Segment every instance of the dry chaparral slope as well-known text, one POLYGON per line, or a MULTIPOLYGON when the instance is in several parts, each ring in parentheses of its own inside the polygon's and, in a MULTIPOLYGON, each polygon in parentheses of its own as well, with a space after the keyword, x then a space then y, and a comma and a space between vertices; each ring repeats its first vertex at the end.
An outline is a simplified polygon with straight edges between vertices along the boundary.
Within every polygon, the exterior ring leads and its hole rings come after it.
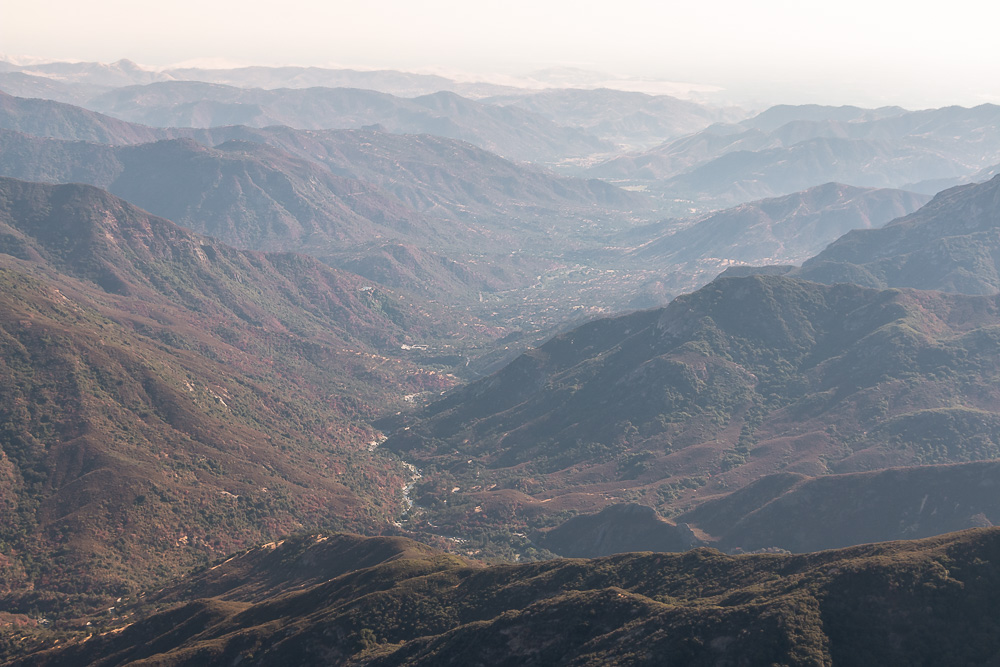
MULTIPOLYGON (((464 388, 429 409, 424 418, 389 443, 429 471, 416 490, 433 523, 476 536, 487 552, 509 539, 498 527, 543 528, 562 522, 568 513, 593 511, 612 503, 640 502, 672 518, 711 497, 727 504, 726 494, 778 473, 793 473, 790 479, 898 467, 988 460, 1000 455, 994 357, 998 296, 992 261, 1000 180, 946 190, 920 210, 876 230, 850 232, 800 269, 772 267, 727 273, 712 284, 661 309, 593 322, 555 338, 491 377, 464 388), (832 282, 867 276, 874 287, 905 285, 971 292, 980 296, 901 290, 871 290, 849 284, 821 285, 800 280, 802 276, 832 282)), ((974 494, 954 508, 945 508, 951 486, 962 486, 965 472, 947 467, 876 479, 846 476, 799 484, 770 491, 770 482, 751 487, 760 498, 726 522, 700 527, 704 514, 684 514, 676 520, 696 526, 695 538, 733 548, 777 547, 797 550, 903 537, 992 523, 992 504, 974 494), (844 523, 829 540, 795 534, 802 517, 791 520, 791 507, 825 516, 823 502, 842 489, 887 485, 883 502, 862 503, 857 514, 832 512, 827 521, 844 523), (921 483, 940 488, 939 501, 917 492, 921 483), (878 530, 850 518, 874 511, 878 530)), ((608 522, 597 521, 596 528, 581 528, 574 541, 604 550, 596 536, 608 522)))
POLYGON ((386 289, 303 256, 239 251, 183 229, 88 185, 55 186, 0 179, 0 366, 5 379, 0 388, 0 486, 6 519, 3 525, 3 597, 7 610, 69 613, 152 582, 218 554, 310 525, 377 530, 398 513, 405 471, 391 459, 369 449, 377 434, 368 422, 409 395, 441 391, 457 382, 440 368, 423 368, 400 345, 449 335, 446 312, 430 314, 402 303, 386 289))
POLYGON ((983 460, 1000 456, 1000 407, 995 350, 1000 323, 1000 297, 955 295, 911 290, 875 290, 847 284, 828 286, 780 277, 723 278, 662 308, 594 322, 558 336, 489 377, 462 388, 427 409, 421 418, 391 438, 387 445, 426 471, 415 496, 429 513, 425 519, 459 532, 546 526, 562 511, 588 511, 612 502, 635 501, 674 515, 703 499, 736 490, 764 476, 783 471, 812 475, 898 466, 983 460))

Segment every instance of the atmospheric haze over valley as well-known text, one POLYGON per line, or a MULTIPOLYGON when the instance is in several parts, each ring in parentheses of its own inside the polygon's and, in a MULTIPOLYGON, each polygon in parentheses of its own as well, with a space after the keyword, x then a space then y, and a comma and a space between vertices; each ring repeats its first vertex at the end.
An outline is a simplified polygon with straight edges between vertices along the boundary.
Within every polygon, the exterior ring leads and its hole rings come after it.
POLYGON ((1000 12, 985 1, 957 2, 946 11, 896 3, 575 2, 513 3, 176 3, 172 6, 50 0, 6 8, 0 35, 0 271, 0 663, 15 665, 980 665, 1000 661, 1000 381, 1000 54, 991 35, 1000 12))

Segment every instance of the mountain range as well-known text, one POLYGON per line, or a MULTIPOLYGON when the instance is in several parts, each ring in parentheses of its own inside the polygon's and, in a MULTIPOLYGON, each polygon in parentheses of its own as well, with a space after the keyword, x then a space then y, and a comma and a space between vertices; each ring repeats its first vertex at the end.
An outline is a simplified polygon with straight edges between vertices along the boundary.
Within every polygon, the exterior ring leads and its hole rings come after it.
MULTIPOLYGON (((696 541, 736 549, 818 549, 992 524, 995 512, 983 496, 948 505, 965 491, 963 474, 982 475, 984 493, 992 470, 942 465, 997 457, 996 405, 987 381, 990 371, 997 288, 991 282, 990 236, 997 226, 999 179, 944 191, 923 207, 878 229, 851 231, 801 267, 731 268, 709 285, 662 308, 593 322, 559 335, 492 376, 455 391, 387 443, 419 466, 434 470, 416 488, 427 516, 413 518, 492 538, 498 521, 536 530, 535 544, 566 555, 600 555, 648 537, 647 548, 696 541), (646 514, 614 515, 566 523, 563 533, 543 532, 576 512, 589 512, 622 501, 642 502, 680 523, 651 522, 646 514), (856 495, 855 485, 868 485, 867 500, 853 515, 830 505, 830 497, 856 495), (847 283, 861 282, 878 288, 911 286, 983 295, 973 296, 893 289, 873 292, 847 283), (730 523, 701 526, 713 502, 729 508, 730 523), (822 516, 838 530, 809 537, 808 517, 822 516), (861 471, 916 465, 928 466, 872 478, 861 471), (932 486, 942 489, 934 500, 919 491, 932 486), (776 510, 798 508, 795 519, 776 510), (904 283, 905 274, 921 281, 904 283)), ((809 193, 760 203, 709 216, 674 233, 679 236, 735 218, 801 210, 809 220, 810 203, 845 194, 844 186, 825 186, 809 193)))
POLYGON ((896 542, 800 556, 729 556, 704 547, 684 554, 637 553, 592 560, 553 560, 543 563, 478 567, 408 540, 320 534, 304 535, 250 549, 145 598, 124 597, 96 627, 33 638, 14 665, 98 664, 225 665, 233 664, 458 665, 648 664, 668 661, 683 664, 947 664, 987 664, 998 651, 994 600, 1000 589, 995 567, 999 533, 995 528, 912 542, 896 542))
POLYGON ((88 185, 42 185, 0 178, 0 251, 3 391, 1 418, 3 491, 3 597, 6 609, 73 610, 152 582, 220 554, 309 525, 370 529, 397 514, 406 470, 370 447, 379 438, 369 421, 414 396, 440 391, 458 382, 442 368, 422 361, 477 336, 467 321, 406 304, 385 289, 304 256, 240 251, 183 229, 88 185))
POLYGON ((113 144, 132 144, 149 142, 178 136, 172 132, 132 124, 72 105, 43 99, 17 97, 0 91, 0 128, 16 131, 35 136, 113 144))
MULTIPOLYGON (((81 104, 0 94, 0 658, 3 664, 278 664, 989 664, 995 654, 1000 465, 1000 106, 908 110, 781 105, 754 116, 658 96, 609 90, 515 89, 404 73, 295 68, 149 70, 129 62, 20 65, 0 60, 0 89, 81 104)), ((573 85, 587 75, 571 68, 545 75, 573 85)))
POLYGON ((512 106, 536 113, 562 126, 578 128, 600 139, 630 150, 650 148, 668 139, 695 133, 714 123, 739 121, 746 115, 742 110, 734 108, 722 109, 710 107, 666 95, 655 95, 606 89, 587 90, 579 89, 555 89, 529 93, 523 93, 486 98, 484 102, 504 106, 512 106))
POLYGON ((457 81, 441 76, 385 70, 365 71, 311 67, 248 67, 225 69, 186 67, 151 70, 124 60, 113 63, 49 63, 30 65, 0 64, 0 89, 17 96, 44 98, 103 110, 108 104, 129 114, 142 114, 144 123, 179 125, 272 124, 281 116, 281 123, 304 128, 343 128, 357 125, 330 125, 333 118, 360 124, 379 122, 388 127, 405 127, 410 133, 418 122, 423 131, 464 139, 509 157, 533 155, 551 159, 559 156, 608 152, 619 147, 647 148, 671 138, 699 131, 715 121, 737 122, 747 115, 737 108, 718 108, 672 97, 600 88, 544 73, 528 87, 457 81), (126 105, 123 98, 132 96, 144 89, 139 108, 126 105), (170 90, 174 98, 151 100, 162 90, 170 90), (278 90, 285 90, 286 100, 276 99, 278 90), (496 108, 487 110, 473 100, 496 108), (293 99, 304 104, 288 104, 293 99))
POLYGON ((911 287, 969 294, 994 294, 1000 291, 1000 262, 1000 175, 985 183, 961 186, 941 192, 926 206, 879 229, 850 231, 794 272, 805 279, 827 282, 849 281, 872 286, 911 287))
POLYGON ((430 226, 415 211, 391 195, 357 179, 338 176, 321 167, 264 144, 232 141, 211 149, 191 139, 165 140, 146 144, 120 146, 39 138, 8 131, 0 131, 0 168, 5 176, 48 182, 82 182, 104 188, 146 209, 231 244, 254 249, 310 249, 315 253, 368 242, 375 237, 415 238, 432 234, 430 226))
POLYGON ((208 129, 156 128, 124 122, 74 106, 49 101, 18 98, 0 93, 0 128, 31 136, 114 145, 132 145, 170 139, 192 139, 210 148, 231 141, 267 144, 299 158, 325 166, 338 175, 379 182, 411 206, 421 209, 448 209, 474 215, 510 216, 516 208, 548 207, 544 214, 551 214, 551 208, 599 204, 614 207, 642 207, 643 196, 625 192, 594 179, 586 181, 556 176, 530 167, 520 166, 464 143, 427 135, 408 137, 373 129, 353 131, 303 131, 285 127, 259 129, 240 126, 220 127, 208 129))
MULTIPOLYGON (((156 129, 127 124, 71 106, 5 96, 0 123, 12 131, 1 134, 0 173, 22 179, 85 182, 101 186, 149 210, 238 247, 306 252, 390 286, 456 302, 468 302, 467 296, 530 287, 539 274, 563 272, 566 262, 627 267, 607 290, 582 302, 600 300, 620 306, 663 303, 669 295, 697 287, 731 263, 800 261, 848 228, 876 226, 916 208, 922 197, 901 192, 869 192, 833 184, 778 200, 758 203, 696 219, 635 226, 635 216, 650 218, 649 199, 594 181, 584 181, 533 171, 465 144, 428 136, 402 136, 373 130, 329 131, 234 127, 199 130, 156 129), (100 137, 104 144, 46 140, 18 133, 25 131, 61 139, 100 137), (581 219, 595 227, 590 239, 580 233, 581 219), (627 228, 615 236, 600 229, 627 228), (732 238, 720 244, 719 229, 732 238)), ((533 308, 546 309, 583 288, 554 282, 559 288, 533 308)))
POLYGON ((675 277, 672 287, 675 293, 697 288, 731 265, 758 264, 761 257, 767 257, 766 264, 796 264, 812 257, 849 231, 876 228, 917 210, 930 200, 929 196, 899 190, 858 188, 836 183, 828 183, 786 196, 752 202, 686 220, 670 220, 629 230, 618 238, 618 244, 626 249, 633 262, 674 267, 675 277))
POLYGON ((616 157, 588 169, 588 175, 624 182, 644 183, 670 197, 681 197, 704 204, 709 201, 726 205, 799 191, 825 182, 836 181, 859 187, 900 188, 930 194, 957 182, 967 182, 1000 162, 1000 107, 986 104, 973 108, 951 107, 920 111, 889 108, 870 111, 848 107, 781 107, 763 112, 761 120, 749 119, 735 125, 717 124, 699 132, 634 155, 616 157))
POLYGON ((127 124, 68 105, 1 96, 0 124, 10 131, 0 133, 0 173, 22 179, 85 182, 103 187, 150 211, 242 248, 307 252, 399 288, 413 289, 431 296, 467 301, 466 294, 530 285, 547 260, 539 259, 533 248, 550 254, 554 237, 564 241, 582 219, 628 219, 648 206, 642 195, 622 191, 599 181, 567 178, 521 166, 461 142, 426 135, 404 136, 374 130, 304 131, 282 128, 227 127, 204 130, 160 130, 127 124), (70 141, 82 137, 100 137, 104 143, 70 141), (399 253, 400 245, 408 248, 405 260, 399 253), (482 260, 484 254, 491 257, 490 268, 482 260))
POLYGON ((386 131, 402 134, 428 134, 466 141, 510 159, 541 162, 607 151, 612 147, 579 130, 559 126, 537 114, 514 107, 503 107, 476 102, 446 91, 413 98, 403 98, 368 90, 340 88, 276 89, 249 89, 195 82, 165 82, 117 89, 86 101, 87 108, 132 122, 161 127, 213 127, 231 125, 262 127, 281 125, 302 129, 350 129, 378 125, 386 131))
POLYGON ((250 89, 190 81, 165 82, 111 89, 95 96, 61 95, 49 92, 50 81, 43 79, 44 87, 21 85, 9 75, 0 74, 0 87, 7 95, 67 102, 132 123, 161 128, 205 128, 232 125, 263 127, 282 125, 302 129, 354 129, 370 126, 401 134, 429 134, 466 141, 515 160, 544 162, 611 150, 613 146, 574 128, 559 126, 540 115, 514 107, 505 107, 477 102, 449 92, 438 92, 410 99, 370 90, 348 88, 250 89))
MULTIPOLYGON (((302 67, 274 67, 258 66, 223 68, 182 66, 164 69, 149 69, 125 59, 111 63, 85 62, 57 62, 20 65, 9 62, 0 62, 0 73, 19 75, 24 82, 39 86, 54 83, 66 96, 83 89, 90 97, 96 92, 105 92, 109 89, 160 82, 193 81, 247 88, 356 88, 378 91, 404 97, 413 97, 447 90, 472 98, 513 92, 513 88, 482 82, 462 83, 443 76, 388 70, 355 70, 344 68, 302 67)), ((81 100, 60 99, 73 104, 81 100)))
POLYGON ((738 489, 761 477, 782 471, 813 475, 897 466, 983 460, 1000 456, 996 427, 999 403, 993 384, 998 297, 951 295, 910 290, 879 291, 846 284, 828 286, 771 276, 719 279, 694 293, 676 298, 668 307, 587 323, 525 354, 494 375, 461 388, 432 406, 408 430, 395 434, 386 445, 420 467, 437 471, 421 480, 416 496, 428 513, 422 520, 457 531, 493 530, 497 521, 537 529, 566 511, 589 511, 614 501, 641 502, 675 515, 710 497, 738 489))
POLYGON ((994 294, 1000 291, 996 262, 997 246, 995 239, 1000 222, 1000 177, 994 177, 988 182, 955 187, 941 192, 923 207, 878 229, 852 230, 800 266, 784 265, 729 268, 721 275, 738 276, 759 273, 782 275, 825 283, 848 282, 880 288, 905 287, 971 294, 994 294))
MULTIPOLYGON (((553 528, 535 533, 531 541, 555 554, 572 557, 595 557, 634 551, 682 552, 698 546, 711 546, 731 553, 778 552, 804 553, 890 540, 917 539, 978 527, 988 527, 1000 522, 1000 510, 994 490, 1000 482, 1000 466, 995 459, 968 463, 928 465, 816 476, 785 472, 765 476, 740 489, 707 500, 667 522, 650 507, 636 504, 613 504, 596 513, 580 514, 553 528)), ((956 439, 963 436, 961 423, 953 426, 956 439)))

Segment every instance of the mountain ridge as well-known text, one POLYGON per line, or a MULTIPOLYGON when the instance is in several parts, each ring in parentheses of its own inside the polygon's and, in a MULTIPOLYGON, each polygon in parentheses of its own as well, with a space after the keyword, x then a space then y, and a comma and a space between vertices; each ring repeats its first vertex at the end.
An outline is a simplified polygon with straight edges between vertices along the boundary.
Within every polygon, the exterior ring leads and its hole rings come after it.
MULTIPOLYGON (((976 664, 996 653, 995 612, 997 529, 982 529, 912 542, 896 542, 800 556, 728 556, 704 547, 684 554, 635 553, 592 560, 562 559, 532 564, 473 567, 457 558, 425 553, 368 566, 256 603, 250 596, 196 598, 157 613, 127 599, 124 614, 139 612, 138 620, 113 619, 102 632, 62 635, 66 645, 52 647, 53 637, 34 645, 36 651, 12 664, 44 665, 86 662, 113 665, 148 659, 166 665, 207 665, 335 662, 352 665, 512 664, 545 665, 569 659, 587 665, 675 660, 694 665, 743 660, 764 664, 889 664, 929 660, 939 664, 976 664)), ((355 538, 310 534, 238 554, 216 567, 223 572, 246 568, 245 561, 294 567, 355 538)), ((209 572, 190 578, 195 597, 199 588, 209 572)), ((267 568, 254 575, 268 579, 267 568)))
POLYGON ((677 275, 675 291, 697 288, 729 266, 760 263, 759 257, 769 257, 765 264, 795 264, 812 257, 849 230, 879 227, 916 210, 932 198, 928 196, 898 190, 857 188, 839 183, 828 183, 786 196, 749 202, 736 207, 704 214, 688 221, 671 220, 633 229, 621 235, 620 246, 631 247, 628 253, 635 261, 676 265, 675 274, 685 274, 690 278, 684 283, 682 275, 677 275))
POLYGON ((1000 405, 988 379, 997 370, 989 352, 999 312, 996 296, 981 297, 903 290, 878 291, 847 284, 827 286, 781 277, 721 278, 692 294, 677 297, 668 307, 595 321, 553 338, 493 375, 459 389, 428 408, 385 444, 421 468, 435 470, 418 483, 415 496, 425 514, 412 517, 417 528, 427 521, 472 535, 515 519, 522 528, 543 528, 563 512, 589 512, 618 501, 651 505, 670 518, 713 496, 738 489, 766 475, 783 471, 815 475, 911 465, 982 460, 1000 455, 1000 440, 992 426, 1000 405))
POLYGON ((510 159, 525 161, 548 161, 609 150, 609 145, 579 130, 559 126, 541 116, 525 110, 484 104, 442 91, 410 99, 359 89, 316 88, 263 90, 190 82, 160 82, 138 87, 118 88, 86 101, 87 107, 120 119, 160 127, 187 127, 204 128, 233 125, 261 127, 281 125, 307 130, 350 129, 379 125, 391 132, 405 134, 430 134, 466 141, 510 159))
POLYGON ((784 195, 829 181, 839 181, 861 187, 896 187, 934 195, 939 189, 936 184, 969 179, 1000 162, 1000 145, 996 141, 1000 107, 987 104, 972 108, 948 107, 919 111, 873 110, 815 107, 776 107, 760 114, 761 122, 750 118, 738 124, 717 124, 641 153, 615 157, 586 169, 589 174, 625 184, 642 185, 664 197, 683 199, 702 206, 727 206, 750 200, 784 195))
POLYGON ((959 186, 940 193, 921 210, 892 222, 879 230, 850 232, 833 243, 821 253, 807 261, 794 273, 808 279, 823 281, 842 279, 850 274, 850 279, 876 285, 910 287, 976 294, 992 294, 1000 290, 996 261, 1000 248, 996 237, 1000 222, 1000 176, 984 183, 959 186))
POLYGON ((91 186, 38 184, 0 178, 0 337, 4 383, 0 412, 2 495, 12 520, 0 529, 6 545, 1 594, 8 609, 66 612, 85 609, 218 554, 313 523, 370 530, 397 515, 406 470, 371 447, 380 438, 369 420, 415 396, 440 391, 458 381, 440 368, 424 368, 418 352, 400 350, 406 342, 448 340, 464 325, 448 331, 439 311, 434 318, 368 281, 301 255, 239 251, 181 228, 91 186))

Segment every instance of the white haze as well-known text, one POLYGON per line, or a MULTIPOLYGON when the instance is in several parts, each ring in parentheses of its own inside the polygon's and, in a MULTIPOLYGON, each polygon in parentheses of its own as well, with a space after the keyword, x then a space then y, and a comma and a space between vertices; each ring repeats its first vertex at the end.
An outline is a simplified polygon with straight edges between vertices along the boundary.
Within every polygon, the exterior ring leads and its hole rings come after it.
POLYGON ((268 2, 257 0, 178 1, 159 4, 119 0, 94 0, 85 3, 62 0, 5 3, 0 28, 0 51, 45 59, 109 61, 126 58, 154 66, 206 58, 243 63, 342 66, 423 71, 436 67, 491 78, 510 76, 539 80, 531 73, 555 67, 607 72, 617 87, 660 92, 725 89, 722 98, 741 103, 808 102, 919 107, 1000 102, 1000 54, 994 34, 1000 15, 997 4, 980 0, 958 0, 948 3, 845 0, 838 1, 786 0, 674 2, 567 0, 463 0, 389 0, 365 2, 268 2), (687 82, 672 89, 660 82, 687 82))

